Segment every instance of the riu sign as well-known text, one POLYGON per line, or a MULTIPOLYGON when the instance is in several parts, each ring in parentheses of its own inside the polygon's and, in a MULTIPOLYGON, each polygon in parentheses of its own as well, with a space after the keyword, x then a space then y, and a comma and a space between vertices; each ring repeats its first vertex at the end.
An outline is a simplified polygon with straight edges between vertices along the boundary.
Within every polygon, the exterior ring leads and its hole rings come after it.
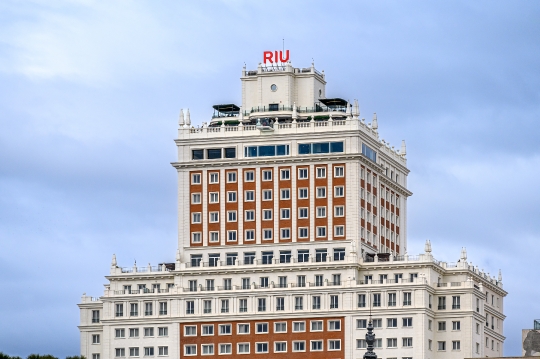
POLYGON ((284 63, 288 61, 289 59, 289 50, 285 50, 285 55, 284 57, 283 51, 273 51, 275 52, 269 51, 264 51, 263 56, 264 60, 264 64, 267 64, 267 62, 272 63, 284 63))

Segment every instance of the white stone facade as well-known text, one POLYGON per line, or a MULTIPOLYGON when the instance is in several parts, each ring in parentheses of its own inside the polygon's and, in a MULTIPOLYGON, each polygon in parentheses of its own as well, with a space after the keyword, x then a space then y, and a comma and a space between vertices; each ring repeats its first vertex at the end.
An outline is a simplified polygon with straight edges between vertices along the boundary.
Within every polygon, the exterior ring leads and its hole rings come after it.
POLYGON ((375 350, 380 358, 451 358, 501 356, 503 352, 503 299, 506 295, 502 283, 468 264, 464 250, 455 265, 436 261, 431 254, 431 243, 426 243, 426 252, 418 256, 407 256, 406 225, 407 173, 404 142, 399 152, 379 138, 376 115, 370 124, 359 118, 359 108, 340 99, 326 99, 325 75, 312 68, 296 69, 288 63, 271 71, 261 66, 255 71, 242 70, 242 107, 197 128, 192 127, 189 112, 181 113, 177 143, 179 160, 173 163, 178 172, 178 249, 175 262, 145 267, 121 268, 114 257, 104 295, 96 299, 84 295, 81 304, 81 354, 93 359, 164 356, 170 358, 254 354, 278 357, 285 353, 297 358, 362 358, 365 321, 371 312, 381 346, 375 350))

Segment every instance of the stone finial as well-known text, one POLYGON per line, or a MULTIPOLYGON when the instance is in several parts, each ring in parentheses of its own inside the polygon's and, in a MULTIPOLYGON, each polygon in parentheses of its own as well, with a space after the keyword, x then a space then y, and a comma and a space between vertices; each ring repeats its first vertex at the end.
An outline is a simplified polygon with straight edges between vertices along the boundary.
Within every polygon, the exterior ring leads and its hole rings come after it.
POLYGON ((406 154, 406 145, 405 140, 402 140, 400 154, 401 156, 405 156, 406 154))
POLYGON ((429 240, 426 240, 425 245, 425 252, 426 254, 431 252, 429 245, 429 240))
POLYGON ((180 110, 179 121, 179 125, 181 128, 184 124, 184 114, 183 109, 180 110))
POLYGON ((372 129, 377 130, 378 128, 378 124, 377 117, 376 113, 374 113, 372 123, 372 129))
POLYGON ((358 120, 360 114, 358 101, 356 98, 354 101, 353 116, 353 118, 356 120, 358 120))
POLYGON ((189 109, 187 109, 186 114, 185 120, 185 124, 184 127, 188 127, 188 129, 191 124, 190 115, 189 109))
POLYGON ((345 106, 347 106, 346 111, 347 117, 352 117, 352 105, 348 102, 350 101, 347 101, 347 105, 345 106))
POLYGON ((112 259, 111 265, 112 267, 116 267, 117 265, 117 260, 115 254, 113 254, 112 259))
POLYGON ((243 111, 241 106, 240 108, 238 118, 238 119, 240 122, 241 124, 244 118, 243 117, 243 111))
POLYGON ((293 104, 293 110, 292 115, 293 123, 297 123, 296 122, 298 116, 297 111, 297 107, 295 101, 293 104))
POLYGON ((179 262, 180 262, 180 251, 181 250, 177 249, 176 254, 176 261, 179 262))
POLYGON ((460 261, 466 261, 467 259, 467 255, 466 248, 464 247, 462 247, 461 252, 460 261))
POLYGON ((501 269, 499 269, 498 276, 498 281, 501 282, 502 282, 502 273, 501 269))

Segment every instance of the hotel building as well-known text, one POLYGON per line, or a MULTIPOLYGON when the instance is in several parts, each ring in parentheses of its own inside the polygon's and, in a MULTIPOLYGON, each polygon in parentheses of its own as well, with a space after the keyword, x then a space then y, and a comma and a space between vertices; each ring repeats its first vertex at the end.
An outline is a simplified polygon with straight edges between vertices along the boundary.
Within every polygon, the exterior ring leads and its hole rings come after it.
POLYGON ((241 106, 234 104, 215 105, 213 118, 199 127, 192 126, 189 112, 181 111, 177 140, 178 160, 172 164, 178 174, 178 248, 175 260, 148 267, 120 267, 114 255, 103 295, 97 298, 83 295, 80 307, 81 354, 90 359, 151 357, 186 358, 236 357, 350 359, 363 357, 367 319, 372 314, 377 339, 375 351, 379 358, 452 358, 501 356, 503 352, 504 291, 501 276, 494 278, 468 263, 465 249, 456 263, 439 262, 432 256, 429 240, 422 255, 407 255, 407 199, 412 194, 407 188, 407 168, 405 142, 398 151, 380 139, 376 114, 370 124, 360 118, 358 102, 327 96, 325 71, 319 72, 314 67, 296 68, 288 62, 260 66, 254 71, 243 69, 241 106))

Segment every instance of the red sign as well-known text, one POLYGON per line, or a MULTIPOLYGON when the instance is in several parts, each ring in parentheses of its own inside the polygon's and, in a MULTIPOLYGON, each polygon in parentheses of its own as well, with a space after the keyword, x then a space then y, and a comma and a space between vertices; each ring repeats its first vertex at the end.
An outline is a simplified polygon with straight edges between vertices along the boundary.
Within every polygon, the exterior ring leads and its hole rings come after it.
POLYGON ((265 64, 268 62, 273 64, 274 63, 284 63, 288 61, 289 59, 289 50, 285 50, 285 58, 283 55, 283 51, 273 51, 275 52, 269 51, 264 51, 263 55, 264 63, 265 64))

